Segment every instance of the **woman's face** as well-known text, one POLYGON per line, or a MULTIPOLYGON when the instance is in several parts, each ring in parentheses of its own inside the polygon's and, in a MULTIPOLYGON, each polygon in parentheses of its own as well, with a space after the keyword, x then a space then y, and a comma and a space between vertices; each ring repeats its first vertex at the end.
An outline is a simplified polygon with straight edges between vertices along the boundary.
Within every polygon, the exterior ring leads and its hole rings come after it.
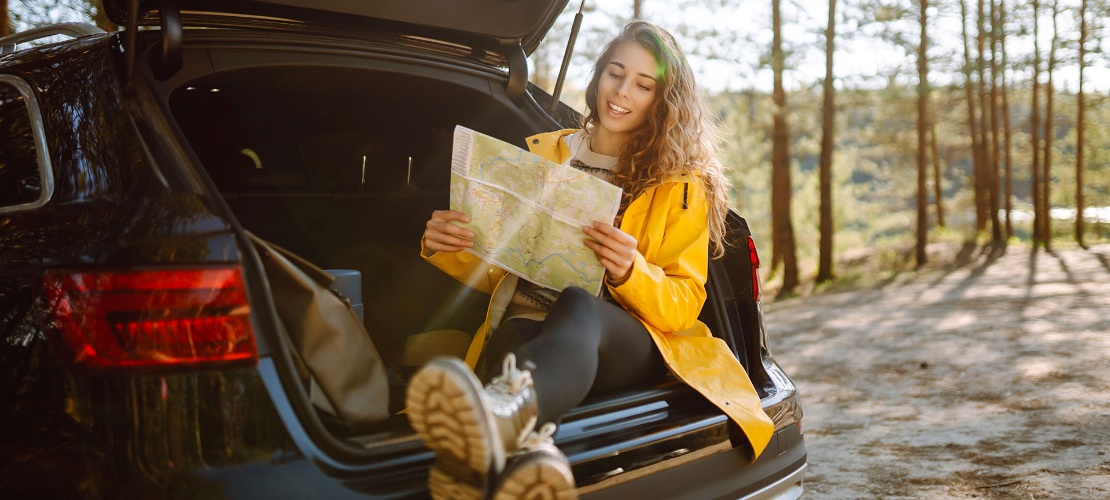
POLYGON ((639 44, 625 41, 618 44, 598 80, 597 109, 600 120, 600 127, 611 133, 620 134, 631 134, 640 129, 646 122, 656 97, 659 84, 658 64, 654 56, 639 44))

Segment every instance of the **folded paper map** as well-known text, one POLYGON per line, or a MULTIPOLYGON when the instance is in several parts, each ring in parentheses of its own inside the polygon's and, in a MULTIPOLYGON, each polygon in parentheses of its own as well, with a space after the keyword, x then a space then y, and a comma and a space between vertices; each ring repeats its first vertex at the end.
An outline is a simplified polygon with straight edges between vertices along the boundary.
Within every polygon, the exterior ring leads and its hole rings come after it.
POLYGON ((557 290, 576 285, 595 294, 600 293, 605 271, 593 251, 585 246, 582 228, 596 221, 612 223, 619 208, 621 190, 612 184, 579 170, 550 161, 510 144, 458 125, 454 134, 450 203, 451 209, 468 215, 471 222, 461 225, 475 232, 474 246, 468 250, 487 261, 536 284, 557 290))

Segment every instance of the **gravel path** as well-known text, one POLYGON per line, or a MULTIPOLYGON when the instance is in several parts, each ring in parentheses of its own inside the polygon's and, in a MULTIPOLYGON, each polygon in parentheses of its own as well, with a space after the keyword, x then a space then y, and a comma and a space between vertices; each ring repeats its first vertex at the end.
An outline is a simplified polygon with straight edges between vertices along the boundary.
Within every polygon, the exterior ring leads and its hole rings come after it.
POLYGON ((799 386, 805 413, 803 422, 810 463, 805 484, 808 498, 1110 498, 1110 245, 1032 253, 1017 247, 998 258, 982 256, 956 268, 902 274, 879 284, 860 289, 785 300, 765 305, 769 342, 778 360, 799 386))

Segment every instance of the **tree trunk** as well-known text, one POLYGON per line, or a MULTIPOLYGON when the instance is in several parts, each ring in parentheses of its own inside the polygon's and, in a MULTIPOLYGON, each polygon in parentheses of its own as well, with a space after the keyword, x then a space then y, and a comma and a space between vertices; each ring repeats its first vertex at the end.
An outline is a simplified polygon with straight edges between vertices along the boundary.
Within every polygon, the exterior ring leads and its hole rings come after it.
POLYGON ((1084 77, 1087 33, 1086 14, 1087 0, 1081 0, 1079 13, 1080 19, 1080 33, 1078 47, 1078 67, 1079 71, 1077 101, 1077 128, 1076 151, 1076 205, 1075 238, 1080 247, 1085 248, 1084 233, 1085 229, 1083 216, 1084 210, 1083 181, 1085 135, 1085 110, 1084 77))
POLYGON ((983 163, 982 146, 978 132, 979 127, 977 118, 972 66, 967 29, 967 9, 966 0, 960 0, 962 28, 962 38, 964 54, 964 60, 963 71, 965 79, 965 84, 964 88, 968 107, 968 134, 971 139, 973 170, 973 184, 974 190, 973 197, 976 214, 976 230, 980 231, 986 227, 987 214, 984 213, 983 206, 980 202, 983 198, 983 188, 982 177, 983 163))
POLYGON ((1005 0, 999 0, 999 14, 1000 46, 1002 63, 1001 76, 1001 100, 1003 121, 1005 184, 1004 200, 1006 239, 1013 237, 1013 229, 1011 216, 1013 191, 1012 170, 1012 132, 1010 120, 1010 112, 1008 102, 1008 84, 1006 76, 1008 65, 1006 51, 1006 35, 1005 28, 1006 24, 1005 5, 1005 0))
POLYGON ((1035 250, 1042 242, 1042 224, 1041 220, 1044 216, 1042 205, 1040 174, 1041 170, 1040 163, 1040 107, 1039 100, 1040 56, 1038 39, 1039 35, 1039 0, 1032 0, 1034 28, 1034 48, 1032 94, 1031 115, 1031 135, 1032 156, 1031 179, 1031 193, 1034 216, 1032 234, 1032 245, 1035 250))
POLYGON ((928 0, 920 0, 920 16, 919 20, 920 32, 920 42, 918 50, 917 65, 919 76, 919 82, 917 92, 917 130, 918 136, 917 167, 918 167, 916 264, 919 268, 926 263, 927 225, 926 179, 927 165, 926 158, 927 136, 929 128, 928 108, 929 90, 927 75, 928 68, 927 53, 927 20, 926 15, 928 0))
POLYGON ((1053 36, 1051 42, 1047 72, 1045 116, 1044 149, 1042 180, 1042 206, 1044 213, 1042 220, 1043 230, 1042 228, 1043 243, 1046 249, 1050 248, 1052 238, 1050 193, 1051 189, 1051 166, 1053 141, 1055 133, 1053 124, 1054 118, 1054 73, 1056 62, 1056 52, 1059 36, 1057 26, 1057 18, 1059 0, 1054 0, 1052 8, 1052 20, 1053 36))
POLYGON ((819 263, 816 281, 820 283, 833 280, 833 232, 831 186, 832 181, 831 168, 835 128, 835 95, 833 66, 834 60, 835 16, 836 0, 829 0, 828 23, 826 33, 826 67, 823 94, 822 133, 819 172, 820 182, 819 263))
POLYGON ((633 11, 633 19, 642 19, 642 8, 643 0, 634 0, 633 11))
POLYGON ((103 0, 96 0, 92 2, 95 11, 94 18, 96 25, 108 32, 113 32, 118 30, 119 28, 107 15, 106 11, 103 4, 103 0))
POLYGON ((790 174, 789 130, 786 121, 786 99, 782 81, 785 62, 782 48, 780 0, 772 0, 773 18, 773 35, 772 60, 774 81, 773 98, 775 105, 772 134, 772 224, 775 231, 772 265, 775 266, 775 253, 780 258, 783 265, 784 274, 783 283, 780 295, 792 293, 798 284, 798 274, 794 236, 791 218, 791 202, 792 188, 790 174))
POLYGON ((936 123, 934 119, 930 121, 929 145, 932 158, 933 174, 933 187, 938 227, 946 227, 944 215, 942 178, 936 136, 936 123))
POLYGON ((8 0, 0 0, 0 38, 12 34, 11 20, 9 11, 8 0))
POLYGON ((999 216, 1001 207, 999 178, 1000 129, 998 105, 999 95, 998 87, 999 59, 997 55, 998 31, 997 8, 994 0, 990 0, 990 28, 989 32, 990 52, 990 79, 989 102, 991 124, 990 128, 991 160, 988 178, 990 182, 989 193, 991 213, 990 217, 992 229, 991 233, 993 246, 998 247, 1004 245, 1005 241, 999 216))
MULTIPOLYGON (((977 58, 976 62, 978 78, 978 87, 977 91, 980 107, 979 135, 983 160, 981 173, 982 193, 983 197, 977 202, 983 205, 982 211, 987 215, 986 220, 992 222, 992 238, 997 217, 997 212, 991 213, 992 206, 998 190, 992 188, 991 181, 995 176, 991 173, 997 171, 996 148, 989 134, 993 112, 987 87, 986 62, 987 64, 986 49, 987 34, 985 25, 987 14, 984 5, 984 0, 978 0, 977 19, 977 58)), ((985 226, 977 229, 983 230, 985 226)))

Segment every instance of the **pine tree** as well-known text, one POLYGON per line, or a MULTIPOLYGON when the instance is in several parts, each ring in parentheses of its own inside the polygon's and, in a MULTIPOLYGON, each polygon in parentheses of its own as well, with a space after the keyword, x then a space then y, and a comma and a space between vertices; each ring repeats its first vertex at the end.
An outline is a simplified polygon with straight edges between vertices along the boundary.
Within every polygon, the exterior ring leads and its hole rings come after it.
POLYGON ((927 26, 927 14, 928 0, 920 0, 919 26, 920 30, 920 41, 917 57, 917 65, 919 80, 917 92, 917 167, 918 171, 917 182, 917 213, 916 264, 919 268, 927 262, 926 248, 927 242, 927 230, 926 173, 928 168, 926 159, 927 135, 929 128, 928 106, 929 94, 927 49, 928 45, 927 26))
POLYGON ((773 89, 773 100, 775 104, 772 131, 772 224, 773 228, 772 271, 780 262, 783 266, 784 277, 780 294, 791 294, 798 284, 798 274, 795 241, 791 215, 792 186, 790 176, 790 134, 786 120, 786 97, 782 82, 785 65, 785 57, 782 45, 780 0, 772 0, 772 20, 773 26, 772 59, 774 84, 773 89))
POLYGON ((835 103, 835 89, 833 83, 833 74, 836 0, 829 0, 828 22, 826 32, 826 70, 823 84, 822 133, 819 170, 820 184, 820 216, 819 229, 820 233, 818 270, 816 282, 825 282, 833 279, 833 231, 831 186, 832 180, 831 176, 836 114, 835 103))

